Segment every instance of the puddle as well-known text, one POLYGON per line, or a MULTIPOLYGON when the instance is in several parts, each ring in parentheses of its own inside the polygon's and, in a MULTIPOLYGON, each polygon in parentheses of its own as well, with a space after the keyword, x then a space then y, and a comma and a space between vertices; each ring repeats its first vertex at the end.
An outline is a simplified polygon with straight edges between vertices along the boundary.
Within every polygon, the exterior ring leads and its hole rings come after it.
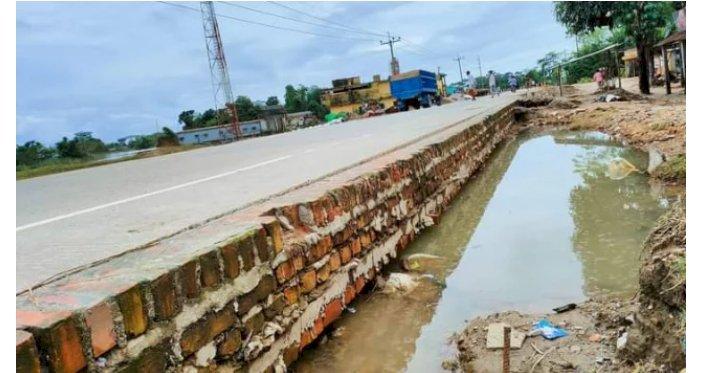
MULTIPOLYGON (((500 147, 482 173, 471 180, 443 216, 439 224, 424 231, 401 255, 423 253, 443 257, 430 271, 445 287, 426 282, 407 295, 370 293, 360 296, 353 302, 354 314, 346 312, 335 324, 337 331, 322 343, 305 351, 291 369, 300 372, 330 371, 371 372, 440 372, 442 361, 455 353, 446 341, 452 333, 461 329, 466 321, 480 315, 512 309, 524 312, 550 312, 553 307, 603 294, 632 295, 637 288, 640 247, 649 230, 669 204, 658 187, 651 187, 645 174, 634 172, 619 180, 608 179, 607 168, 614 159, 622 158, 641 170, 647 167, 647 155, 621 146, 600 133, 565 132, 548 135, 521 137, 500 147)), ((389 271, 400 271, 396 263, 389 271)))

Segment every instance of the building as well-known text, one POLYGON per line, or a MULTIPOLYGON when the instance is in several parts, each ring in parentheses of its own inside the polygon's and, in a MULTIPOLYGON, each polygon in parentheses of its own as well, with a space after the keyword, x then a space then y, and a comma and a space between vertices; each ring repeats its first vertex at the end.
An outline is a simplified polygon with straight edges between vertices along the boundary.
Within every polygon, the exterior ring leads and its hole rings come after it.
MULTIPOLYGON (((178 139, 181 145, 204 144, 215 144, 233 141, 235 139, 233 134, 228 125, 199 128, 182 131, 177 133, 178 139)), ((267 123, 263 118, 239 123, 240 132, 242 137, 258 136, 269 131, 267 123)))
POLYGON ((287 129, 288 121, 287 116, 287 112, 283 105, 276 105, 266 106, 268 105, 261 107, 261 114, 262 118, 265 122, 265 128, 264 132, 275 133, 285 132, 287 129))
POLYGON ((389 108, 393 106, 395 101, 390 92, 390 83, 388 78, 382 80, 380 75, 374 75, 372 82, 362 83, 359 77, 354 77, 332 80, 333 88, 323 89, 322 103, 334 113, 344 112, 353 113, 359 113, 363 104, 377 105, 383 108, 389 108))
POLYGON ((318 122, 318 119, 312 111, 301 111, 303 112, 287 113, 288 129, 292 129, 305 127, 314 124, 318 122))

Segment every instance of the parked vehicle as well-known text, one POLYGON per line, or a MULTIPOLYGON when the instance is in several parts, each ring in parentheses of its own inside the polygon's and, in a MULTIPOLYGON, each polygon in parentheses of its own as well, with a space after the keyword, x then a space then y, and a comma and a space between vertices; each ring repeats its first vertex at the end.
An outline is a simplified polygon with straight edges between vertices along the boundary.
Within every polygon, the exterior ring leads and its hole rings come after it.
POLYGON ((390 88, 392 96, 396 99, 395 105, 398 110, 407 110, 411 107, 416 109, 422 107, 429 107, 434 104, 440 106, 441 100, 438 90, 436 77, 435 73, 422 70, 416 70, 396 75, 390 78, 390 88))

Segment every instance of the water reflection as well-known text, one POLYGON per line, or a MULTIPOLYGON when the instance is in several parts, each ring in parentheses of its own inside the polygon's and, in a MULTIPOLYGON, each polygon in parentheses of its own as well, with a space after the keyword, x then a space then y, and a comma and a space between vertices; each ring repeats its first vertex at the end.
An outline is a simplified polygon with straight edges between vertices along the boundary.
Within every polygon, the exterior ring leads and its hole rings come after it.
POLYGON ((583 299, 598 293, 631 293, 637 285, 638 249, 650 227, 661 213, 664 206, 652 194, 645 175, 635 172, 620 180, 611 180, 605 176, 608 162, 620 156, 642 169, 646 163, 643 154, 624 148, 602 136, 592 133, 557 133, 553 135, 523 137, 501 147, 480 177, 471 181, 443 217, 439 225, 423 233, 403 254, 426 253, 444 257, 444 266, 436 275, 447 284, 445 289, 426 284, 407 296, 372 295, 360 298, 354 303, 358 313, 345 315, 337 324, 344 333, 321 346, 307 351, 293 368, 300 372, 319 371, 395 372, 405 370, 413 372, 439 371, 441 362, 451 351, 446 342, 449 335, 463 327, 464 321, 478 315, 510 309, 526 312, 545 312, 555 306, 583 299))

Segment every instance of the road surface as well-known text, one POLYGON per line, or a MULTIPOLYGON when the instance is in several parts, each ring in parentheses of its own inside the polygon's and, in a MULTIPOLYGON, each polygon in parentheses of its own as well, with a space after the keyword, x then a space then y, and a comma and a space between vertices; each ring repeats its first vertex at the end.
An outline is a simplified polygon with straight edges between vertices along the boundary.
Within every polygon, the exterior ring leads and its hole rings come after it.
POLYGON ((16 186, 17 209, 16 214, 16 290, 23 290, 59 273, 115 255, 184 229, 189 226, 353 164, 473 116, 489 114, 510 103, 516 96, 507 94, 496 98, 483 97, 475 101, 459 102, 438 107, 365 119, 329 126, 322 126, 163 156, 125 162, 17 181, 16 186))

